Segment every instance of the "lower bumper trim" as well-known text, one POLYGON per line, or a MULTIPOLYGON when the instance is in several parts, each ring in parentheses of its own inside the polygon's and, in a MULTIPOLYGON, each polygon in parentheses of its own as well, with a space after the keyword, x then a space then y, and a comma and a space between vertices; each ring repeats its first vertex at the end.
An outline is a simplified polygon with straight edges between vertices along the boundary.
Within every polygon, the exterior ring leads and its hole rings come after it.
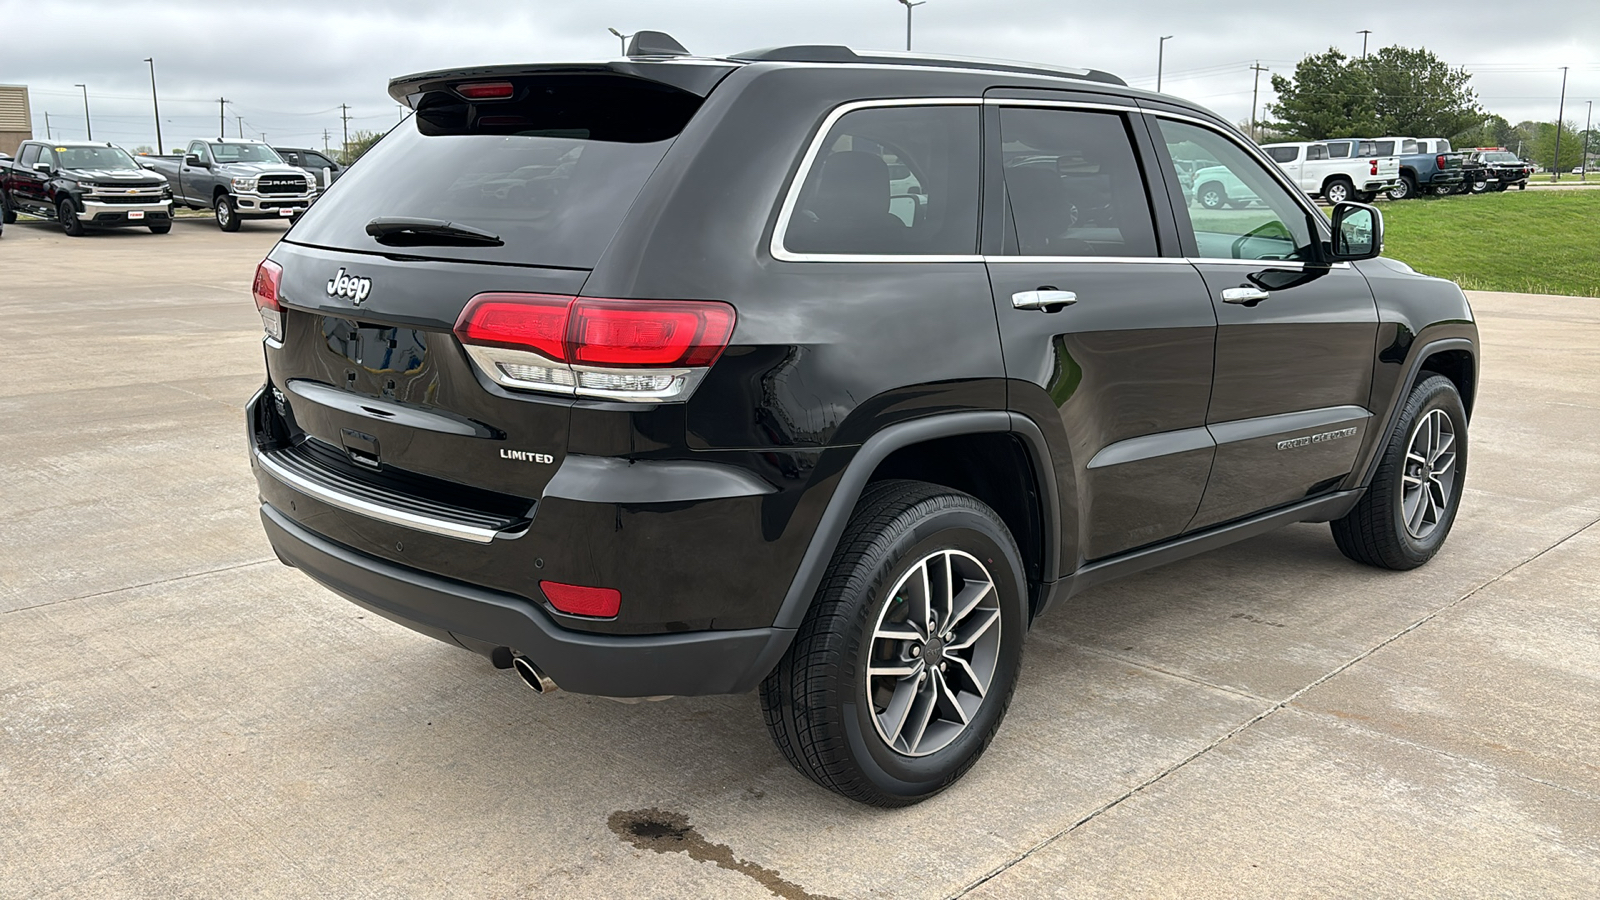
POLYGON ((567 692, 619 697, 740 693, 754 689, 783 655, 795 635, 792 629, 772 628, 625 636, 592 634, 563 629, 527 600, 438 577, 373 558, 318 537, 266 503, 260 507, 264 528, 280 560, 299 569, 329 589, 371 611, 431 637, 473 648, 505 646, 533 661, 567 692))

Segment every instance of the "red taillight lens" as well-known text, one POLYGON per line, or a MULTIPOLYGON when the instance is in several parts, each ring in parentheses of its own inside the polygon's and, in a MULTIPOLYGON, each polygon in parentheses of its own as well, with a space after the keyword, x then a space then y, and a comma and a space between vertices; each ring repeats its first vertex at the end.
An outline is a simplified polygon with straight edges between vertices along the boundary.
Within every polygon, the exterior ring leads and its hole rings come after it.
POLYGON ((475 296, 460 315, 454 331, 464 343, 535 351, 553 360, 581 365, 628 368, 705 367, 715 362, 731 338, 736 313, 731 305, 713 301, 657 301, 594 299, 535 294, 488 293, 475 296))
POLYGON ((462 96, 469 99, 506 99, 513 96, 514 88, 510 82, 489 82, 485 83, 462 84, 456 86, 456 91, 462 96))
POLYGON ((282 273, 282 266, 270 260, 264 260, 258 265, 252 289, 253 296, 262 322, 264 331, 271 340, 282 342, 284 336, 283 313, 279 298, 282 273))
POLYGON ((1443 154, 1436 156, 1436 163, 1438 167, 1442 169, 1446 167, 1447 163, 1446 157, 1443 154))
POLYGON ((712 365, 726 347, 731 336, 735 315, 732 307, 724 303, 700 301, 578 300, 574 305, 568 340, 571 362, 582 365, 617 367, 702 367, 712 365))
POLYGON ((281 310, 278 297, 282 273, 282 266, 270 260, 263 260, 258 266, 255 275, 252 292, 258 309, 281 310))
POLYGON ((615 589, 580 586, 541 580, 540 587, 546 597, 556 609, 570 614, 603 618, 616 617, 620 608, 620 591, 615 589))
POLYGON ((463 311, 455 327, 456 334, 465 343, 535 351, 555 361, 567 362, 565 343, 572 297, 537 294, 486 293, 475 296, 463 311))
POLYGON ((1379 174, 1379 164, 1377 159, 1373 159, 1370 165, 1370 175, 1375 176, 1379 174))

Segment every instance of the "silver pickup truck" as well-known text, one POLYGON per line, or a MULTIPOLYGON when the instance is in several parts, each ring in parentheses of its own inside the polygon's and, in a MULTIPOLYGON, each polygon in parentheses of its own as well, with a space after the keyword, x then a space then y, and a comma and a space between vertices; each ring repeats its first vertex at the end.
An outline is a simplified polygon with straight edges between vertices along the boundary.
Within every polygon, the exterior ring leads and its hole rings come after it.
POLYGON ((228 232, 238 231, 242 220, 252 218, 294 218, 308 208, 317 193, 315 180, 306 172, 285 162, 275 150, 262 142, 220 138, 212 141, 191 140, 184 155, 141 157, 141 164, 165 176, 171 186, 175 204, 194 209, 213 209, 219 228, 228 232))

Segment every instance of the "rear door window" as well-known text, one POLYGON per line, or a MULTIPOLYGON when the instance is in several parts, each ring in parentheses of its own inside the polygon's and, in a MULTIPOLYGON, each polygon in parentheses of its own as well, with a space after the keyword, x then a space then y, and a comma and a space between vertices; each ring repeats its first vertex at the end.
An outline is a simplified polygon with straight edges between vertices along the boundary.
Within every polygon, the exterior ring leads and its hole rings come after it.
POLYGON ((1379 156, 1390 156, 1395 155, 1396 142, 1392 141, 1378 141, 1374 142, 1375 154, 1379 156))
POLYGON ((1153 257, 1158 255, 1151 207, 1124 117, 1119 114, 1048 108, 1004 108, 999 112, 1004 176, 1011 217, 1005 252, 1009 255, 1063 257, 1153 257))
POLYGON ((1271 158, 1280 163, 1286 163, 1295 161, 1299 155, 1299 147, 1276 147, 1266 148, 1266 151, 1271 158))
POLYGON ((492 234, 501 244, 424 242, 404 250, 408 255, 583 269, 594 267, 652 172, 699 107, 702 97, 664 84, 612 74, 563 74, 509 78, 515 89, 509 99, 470 101, 448 90, 429 91, 416 101, 417 112, 392 130, 340 178, 338 193, 310 208, 291 234, 296 243, 373 252, 392 252, 365 231, 368 223, 379 217, 441 220, 492 234))
POLYGON ((973 255, 977 249, 980 166, 980 107, 966 106, 905 106, 858 109, 840 117, 820 142, 793 202, 783 241, 784 248, 793 253, 839 255, 973 255))

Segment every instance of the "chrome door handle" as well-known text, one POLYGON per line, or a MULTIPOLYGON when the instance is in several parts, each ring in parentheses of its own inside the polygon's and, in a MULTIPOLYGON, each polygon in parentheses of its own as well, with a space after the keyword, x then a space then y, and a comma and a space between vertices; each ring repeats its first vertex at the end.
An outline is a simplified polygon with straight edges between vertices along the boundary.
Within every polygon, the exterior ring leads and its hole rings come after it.
POLYGON ((1225 303, 1253 306, 1270 298, 1268 292, 1257 288, 1245 287, 1227 288, 1222 291, 1222 298, 1225 303))
POLYGON ((1022 310, 1039 310, 1050 312, 1078 302, 1074 292, 1049 289, 1013 292, 1012 301, 1014 308, 1022 310))

